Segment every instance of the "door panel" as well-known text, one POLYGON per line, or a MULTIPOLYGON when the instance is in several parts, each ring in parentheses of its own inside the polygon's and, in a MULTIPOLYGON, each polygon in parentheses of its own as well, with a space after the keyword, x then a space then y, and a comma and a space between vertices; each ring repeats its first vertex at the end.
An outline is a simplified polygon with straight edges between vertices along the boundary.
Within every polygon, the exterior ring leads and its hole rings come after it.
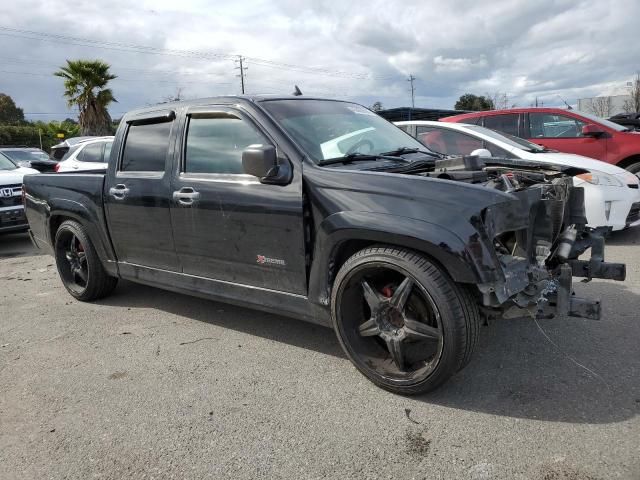
POLYGON ((231 109, 221 109, 220 111, 187 115, 183 138, 185 147, 181 152, 181 171, 171 186, 176 197, 172 203, 171 214, 176 248, 184 273, 241 284, 298 294, 306 293, 306 275, 303 227, 301 182, 298 174, 289 185, 269 185, 259 183, 255 177, 242 174, 241 153, 248 145, 259 143, 273 143, 245 114, 231 109))
POLYGON ((603 136, 595 138, 591 137, 583 137, 581 133, 582 128, 586 123, 572 116, 552 113, 532 112, 529 116, 529 141, 543 145, 548 148, 567 153, 572 153, 603 160, 606 158, 607 139, 603 136))
POLYGON ((109 176, 110 185, 105 187, 104 195, 109 229, 118 261, 175 271, 179 271, 180 266, 175 249, 170 218, 170 207, 171 197, 169 176, 172 156, 170 145, 170 134, 173 122, 163 122, 129 125, 121 158, 115 176, 109 176))

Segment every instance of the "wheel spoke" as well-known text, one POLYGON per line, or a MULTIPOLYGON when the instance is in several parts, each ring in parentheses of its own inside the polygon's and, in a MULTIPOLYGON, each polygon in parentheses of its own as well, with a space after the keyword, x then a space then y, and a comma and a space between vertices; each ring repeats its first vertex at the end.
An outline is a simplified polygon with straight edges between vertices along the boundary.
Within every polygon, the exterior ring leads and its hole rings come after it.
POLYGON ((361 336, 374 336, 379 334, 380 332, 378 325, 374 318, 371 318, 359 326, 358 330, 361 336))
POLYGON ((403 310, 407 300, 412 290, 413 286, 413 281, 407 276, 398 287, 393 294, 391 298, 390 303, 401 311, 403 310))
POLYGON ((78 268, 73 272, 85 282, 87 281, 87 276, 85 271, 81 268, 78 268))
POLYGON ((81 264, 87 263, 86 262, 86 253, 84 252, 78 252, 78 259, 81 264))
POLYGON ((400 371, 406 371, 404 354, 402 341, 396 337, 390 337, 385 339, 388 349, 392 359, 396 366, 400 371))
POLYGON ((72 254, 77 254, 77 247, 76 242, 77 240, 75 236, 73 236, 71 237, 70 246, 70 250, 72 254))
POLYGON ((439 340, 441 337, 441 332, 436 328, 425 324, 416 320, 406 317, 404 319, 404 329, 407 337, 419 340, 439 340))
POLYGON ((362 280, 362 285, 364 297, 371 310, 372 315, 379 310, 380 306, 385 300, 382 296, 371 287, 366 280, 362 280))

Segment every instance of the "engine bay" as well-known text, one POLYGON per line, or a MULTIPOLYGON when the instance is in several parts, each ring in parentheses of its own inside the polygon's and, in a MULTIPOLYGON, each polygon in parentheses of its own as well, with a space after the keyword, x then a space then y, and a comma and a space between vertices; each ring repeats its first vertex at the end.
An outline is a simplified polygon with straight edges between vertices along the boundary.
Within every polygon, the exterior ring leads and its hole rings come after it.
POLYGON ((435 160, 433 168, 417 172, 415 173, 421 176, 462 182, 481 185, 505 192, 512 192, 522 190, 538 184, 551 183, 555 180, 587 172, 585 170, 570 168, 564 168, 552 165, 515 159, 483 158, 475 156, 463 156, 435 160))

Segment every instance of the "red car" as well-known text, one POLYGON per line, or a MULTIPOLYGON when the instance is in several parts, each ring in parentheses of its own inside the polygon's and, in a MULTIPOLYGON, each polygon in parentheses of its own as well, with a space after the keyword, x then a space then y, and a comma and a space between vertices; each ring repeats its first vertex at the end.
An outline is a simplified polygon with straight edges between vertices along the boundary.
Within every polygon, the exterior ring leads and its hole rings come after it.
POLYGON ((640 173, 640 132, 634 132, 626 127, 598 117, 577 111, 557 108, 517 108, 513 109, 473 112, 444 118, 440 121, 449 122, 475 124, 523 138, 557 151, 587 156, 613 164, 635 173, 640 173))

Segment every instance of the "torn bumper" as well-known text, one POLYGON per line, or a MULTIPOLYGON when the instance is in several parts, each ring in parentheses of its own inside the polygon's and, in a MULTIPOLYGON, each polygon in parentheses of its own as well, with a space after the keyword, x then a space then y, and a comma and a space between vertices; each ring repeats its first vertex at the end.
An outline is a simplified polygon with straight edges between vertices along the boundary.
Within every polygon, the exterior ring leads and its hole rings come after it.
POLYGON ((599 299, 587 299, 576 297, 573 292, 572 285, 573 277, 582 277, 584 283, 596 278, 625 281, 626 273, 625 264, 604 262, 604 237, 598 232, 592 232, 577 248, 583 248, 586 242, 591 248, 591 258, 587 260, 572 259, 552 266, 530 264, 526 259, 505 256, 501 259, 505 280, 501 282, 478 285, 483 298, 482 304, 489 310, 499 310, 502 318, 515 318, 525 316, 546 316, 563 315, 598 320, 601 316, 601 303, 599 299))

